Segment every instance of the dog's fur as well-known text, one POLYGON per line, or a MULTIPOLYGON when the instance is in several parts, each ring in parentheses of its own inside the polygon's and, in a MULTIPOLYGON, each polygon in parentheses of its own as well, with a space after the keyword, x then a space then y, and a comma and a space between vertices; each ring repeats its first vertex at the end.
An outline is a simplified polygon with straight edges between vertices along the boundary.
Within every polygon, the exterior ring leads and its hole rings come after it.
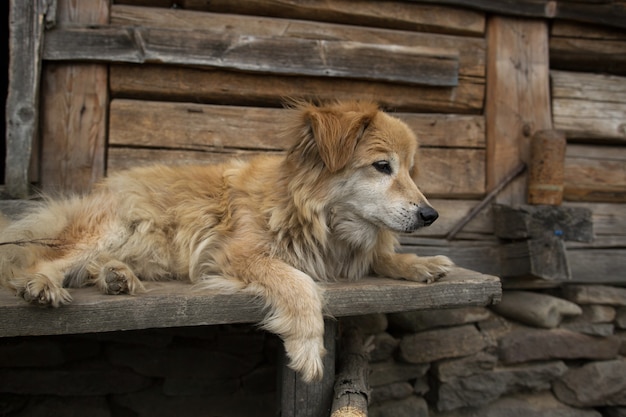
POLYGON ((444 256, 426 257, 394 253, 397 232, 411 232, 433 222, 437 215, 414 182, 418 169, 416 137, 403 122, 381 111, 371 102, 325 103, 293 102, 285 133, 294 143, 285 156, 261 156, 246 162, 236 161, 214 166, 143 167, 112 175, 87 196, 47 201, 46 205, 4 229, 1 240, 20 244, 0 246, 4 282, 31 304, 57 307, 72 301, 67 288, 94 284, 106 294, 135 293, 144 289, 141 280, 182 279, 227 291, 245 291, 263 298, 268 308, 263 327, 282 337, 291 365, 308 382, 322 376, 323 338, 323 293, 315 282, 342 279, 356 280, 370 273, 428 283, 447 273, 453 263, 444 256))

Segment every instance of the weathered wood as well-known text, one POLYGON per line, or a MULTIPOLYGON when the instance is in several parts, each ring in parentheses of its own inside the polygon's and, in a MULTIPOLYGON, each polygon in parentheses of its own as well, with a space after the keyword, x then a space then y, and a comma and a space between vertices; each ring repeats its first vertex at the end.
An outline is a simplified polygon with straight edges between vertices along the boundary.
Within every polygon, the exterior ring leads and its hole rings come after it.
POLYGON ((622 144, 626 142, 626 81, 626 77, 622 77, 598 74, 578 73, 559 71, 551 71, 552 85, 554 128, 565 132, 569 139, 588 139, 609 140, 622 144))
POLYGON ((336 320, 329 319, 325 321, 324 336, 324 343, 327 353, 323 359, 324 373, 322 380, 314 383, 304 383, 296 372, 287 367, 288 358, 285 353, 281 351, 280 366, 280 415, 286 417, 309 417, 326 416, 330 414, 333 392, 333 385, 335 378, 336 342, 338 328, 336 320))
POLYGON ((370 392, 368 380, 369 372, 369 350, 361 330, 356 326, 347 326, 341 328, 339 344, 339 356, 337 362, 337 374, 334 386, 334 396, 331 411, 331 417, 366 417, 368 413, 368 401, 370 392))
POLYGON ((41 65, 41 49, 43 40, 44 22, 44 15, 48 12, 46 3, 41 1, 31 1, 11 0, 9 8, 9 54, 8 77, 9 81, 6 104, 6 154, 5 177, 6 192, 13 197, 25 198, 30 192, 29 170, 34 143, 38 137, 39 115, 39 100, 41 65))
POLYGON ((568 145, 566 152, 565 169, 564 199, 572 201, 621 202, 626 202, 626 171, 624 167, 626 163, 626 147, 618 146, 604 146, 568 145))
POLYGON ((514 207, 503 205, 494 205, 493 210, 495 235, 503 239, 524 239, 541 238, 545 236, 557 236, 566 241, 591 242, 594 236, 591 210, 584 208, 523 205, 514 207))
POLYGON ((263 37, 303 38, 308 39, 346 41, 365 43, 429 48, 459 51, 459 77, 485 77, 485 54, 486 44, 484 39, 403 31, 369 28, 352 25, 331 24, 312 21, 268 18, 255 16, 246 16, 217 13, 203 13, 178 9, 167 9, 121 6, 113 5, 111 15, 111 24, 118 26, 140 26, 165 29, 175 29, 189 31, 209 31, 227 36, 240 35, 263 37))
MULTIPOLYGON (((42 189, 47 192, 55 191, 80 192, 88 190, 104 175, 105 159, 106 126, 108 102, 108 94, 107 67, 102 65, 73 63, 74 64, 45 64, 42 80, 41 153, 40 181, 42 189)), ((77 2, 59 0, 57 14, 59 25, 74 24, 107 24, 109 12, 109 0, 93 0, 77 2)))
POLYGON ((567 256, 572 272, 572 282, 585 283, 603 283, 608 284, 613 283, 623 285, 626 283, 626 276, 624 273, 624 265, 626 265, 626 250, 623 248, 571 249, 567 250, 567 256))
POLYGON ((330 2, 320 1, 304 2, 292 0, 276 0, 272 1, 256 0, 242 0, 234 2, 227 0, 210 1, 202 0, 183 0, 178 3, 185 9, 209 11, 215 12, 302 19, 404 30, 476 36, 480 36, 484 33, 485 23, 484 13, 456 8, 396 2, 362 2, 357 5, 351 0, 337 0, 330 2))
POLYGON ((461 77, 457 87, 449 88, 396 84, 361 80, 312 77, 285 76, 190 68, 144 64, 145 65, 112 65, 110 73, 110 85, 112 97, 117 97, 172 101, 218 103, 230 105, 261 106, 269 106, 280 107, 285 97, 300 97, 326 100, 337 99, 358 99, 375 100, 383 106, 400 111, 448 112, 453 113, 474 113, 482 111, 482 105, 484 98, 484 78, 474 77, 461 77))
MULTIPOLYGON (((73 298, 73 303, 58 309, 46 309, 34 308, 4 289, 0 291, 0 337, 35 335, 98 332, 151 328, 220 324, 247 322, 258 322, 263 316, 263 302, 245 294, 220 295, 213 291, 201 290, 187 283, 179 282, 147 282, 147 292, 136 296, 116 296, 102 295, 93 287, 69 290, 73 298)), ((355 282, 338 282, 325 284, 327 305, 327 314, 337 317, 373 313, 395 312, 410 309, 422 309, 445 308, 463 305, 486 305, 499 301, 501 294, 499 278, 456 267, 448 276, 433 284, 425 284, 381 278, 368 278, 355 282)))
POLYGON ((626 31, 599 26, 577 24, 569 22, 556 21, 552 24, 550 40, 550 63, 552 69, 586 72, 606 73, 622 75, 626 75, 626 31))
POLYGON ((545 236, 518 242, 503 245, 501 249, 501 274, 503 278, 527 278, 534 279, 538 278, 550 281, 565 281, 570 280, 572 276, 563 240, 558 237, 552 236, 545 236))
POLYGON ((626 236, 626 207, 622 204, 598 203, 579 203, 569 202, 564 206, 580 209, 587 209, 591 211, 595 237, 614 236, 626 236))
POLYGON ((246 34, 226 34, 199 30, 146 28, 142 27, 90 27, 57 29, 47 32, 44 44, 44 60, 146 63, 157 63, 204 66, 226 69, 286 75, 351 78, 437 86, 456 86, 458 82, 458 56, 455 51, 449 50, 399 45, 386 45, 351 41, 258 36, 246 34))
POLYGON ((408 0, 414 2, 444 4, 466 7, 487 12, 503 15, 507 15, 554 19, 555 18, 607 25, 626 29, 626 1, 607 1, 599 2, 594 0, 584 1, 574 1, 564 0, 560 1, 540 0, 525 0, 512 2, 507 0, 408 0))
POLYGON ((546 130, 536 132, 531 139, 530 164, 528 179, 528 202, 531 204, 543 204, 560 205, 563 197, 564 165, 566 142, 565 135, 561 132, 553 130, 546 130))
MULTIPOLYGON (((551 128, 549 88, 548 35, 546 22, 500 17, 492 17, 488 23, 487 37, 489 44, 487 92, 485 108, 486 115, 487 151, 487 190, 492 189, 516 166, 521 162, 528 163, 529 154, 528 139, 537 131, 551 128)), ((526 177, 520 177, 498 196, 496 201, 505 204, 515 204, 524 203, 526 198, 526 177)))

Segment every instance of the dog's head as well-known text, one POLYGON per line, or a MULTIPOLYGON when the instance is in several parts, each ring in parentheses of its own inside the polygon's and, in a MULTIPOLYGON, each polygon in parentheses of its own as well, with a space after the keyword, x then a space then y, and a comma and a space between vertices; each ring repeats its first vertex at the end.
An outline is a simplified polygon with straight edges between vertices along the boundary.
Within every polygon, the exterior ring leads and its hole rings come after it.
POLYGON ((415 182, 419 170, 418 161, 418 143, 415 135, 404 122, 381 111, 376 104, 369 102, 337 102, 321 105, 302 102, 295 104, 296 126, 298 141, 288 153, 288 160, 318 177, 317 188, 325 187, 331 205, 342 212, 342 217, 364 220, 376 226, 390 229, 397 232, 411 232, 433 223, 439 216, 418 188, 415 182))

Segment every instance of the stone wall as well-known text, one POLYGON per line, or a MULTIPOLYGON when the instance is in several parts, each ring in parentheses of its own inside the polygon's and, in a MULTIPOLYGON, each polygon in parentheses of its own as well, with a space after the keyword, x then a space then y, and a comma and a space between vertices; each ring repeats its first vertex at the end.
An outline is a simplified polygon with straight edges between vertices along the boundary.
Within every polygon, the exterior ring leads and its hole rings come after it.
POLYGON ((207 410, 214 416, 274 416, 276 408, 276 366, 279 344, 277 338, 247 325, 133 331, 86 335, 0 339, 0 416, 56 417, 71 416, 81 417, 180 416, 207 416, 207 410))
MULTIPOLYGON (((502 302, 493 308, 474 307, 359 317, 356 321, 372 336, 370 417, 507 417, 516 416, 575 417, 626 416, 626 288, 573 285, 562 289, 527 291, 505 291, 502 302)), ((282 346, 276 337, 246 325, 135 331, 88 335, 0 339, 0 416, 56 416, 130 417, 203 416, 276 416, 276 361, 282 346)))

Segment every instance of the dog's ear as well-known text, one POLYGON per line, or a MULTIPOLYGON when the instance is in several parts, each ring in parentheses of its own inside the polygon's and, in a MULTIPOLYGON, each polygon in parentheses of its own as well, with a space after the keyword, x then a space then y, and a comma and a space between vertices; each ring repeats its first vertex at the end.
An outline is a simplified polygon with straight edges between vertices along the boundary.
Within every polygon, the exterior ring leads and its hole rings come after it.
POLYGON ((375 111, 351 110, 345 110, 340 107, 311 108, 307 115, 311 131, 321 159, 330 172, 336 172, 344 168, 352 156, 357 144, 374 116, 375 111))

